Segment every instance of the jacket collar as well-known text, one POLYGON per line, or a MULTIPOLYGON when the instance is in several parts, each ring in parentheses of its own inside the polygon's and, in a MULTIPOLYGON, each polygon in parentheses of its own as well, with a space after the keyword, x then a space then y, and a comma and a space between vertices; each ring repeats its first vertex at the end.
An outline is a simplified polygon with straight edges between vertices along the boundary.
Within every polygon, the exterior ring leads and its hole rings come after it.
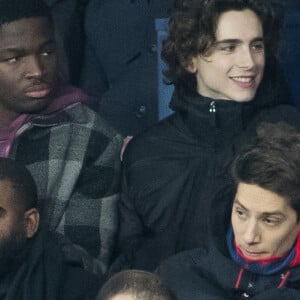
POLYGON ((242 103, 233 101, 214 99, 202 96, 196 93, 185 93, 175 89, 170 105, 173 110, 179 114, 183 122, 193 136, 203 144, 208 144, 213 145, 216 151, 224 149, 224 145, 230 145, 246 126, 254 115, 254 106, 251 102, 247 103, 242 103))

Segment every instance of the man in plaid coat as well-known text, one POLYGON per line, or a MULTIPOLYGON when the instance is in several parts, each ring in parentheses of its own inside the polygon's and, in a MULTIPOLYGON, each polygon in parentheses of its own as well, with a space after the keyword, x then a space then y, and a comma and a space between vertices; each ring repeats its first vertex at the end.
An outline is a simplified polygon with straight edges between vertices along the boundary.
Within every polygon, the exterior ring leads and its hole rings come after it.
POLYGON ((88 98, 81 90, 62 84, 58 77, 55 40, 53 26, 49 8, 40 0, 14 0, 6 1, 0 0, 0 156, 12 158, 25 164, 32 174, 37 184, 40 204, 50 230, 59 231, 69 238, 72 242, 81 246, 100 261, 101 268, 104 272, 110 260, 117 225, 116 206, 119 189, 120 162, 119 155, 122 144, 122 137, 112 130, 99 116, 84 105, 88 98))

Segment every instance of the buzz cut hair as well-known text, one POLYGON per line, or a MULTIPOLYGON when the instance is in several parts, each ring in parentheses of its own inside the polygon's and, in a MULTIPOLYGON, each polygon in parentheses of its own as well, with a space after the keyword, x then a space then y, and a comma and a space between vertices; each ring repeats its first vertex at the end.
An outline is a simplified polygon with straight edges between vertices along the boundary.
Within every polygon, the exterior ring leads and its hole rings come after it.
POLYGON ((18 162, 9 158, 4 158, 0 157, 0 181, 6 181, 10 183, 12 188, 14 201, 14 205, 19 211, 24 212, 32 208, 37 208, 38 204, 37 188, 34 180, 31 174, 27 168, 20 162, 18 162))
POLYGON ((42 0, 0 0, 0 26, 9 23, 20 20, 20 19, 36 17, 43 17, 48 18, 51 24, 53 23, 50 7, 42 0))
POLYGON ((118 295, 127 295, 131 296, 135 300, 143 299, 160 300, 175 300, 177 299, 175 295, 161 280, 158 275, 147 271, 139 270, 128 270, 122 271, 113 275, 102 287, 96 299, 97 300, 109 300, 118 295))

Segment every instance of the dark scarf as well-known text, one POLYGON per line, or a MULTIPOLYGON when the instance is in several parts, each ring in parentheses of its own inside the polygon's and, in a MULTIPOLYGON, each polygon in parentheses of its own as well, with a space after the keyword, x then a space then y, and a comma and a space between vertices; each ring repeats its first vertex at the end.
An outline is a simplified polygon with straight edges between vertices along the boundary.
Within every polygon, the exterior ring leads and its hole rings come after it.
POLYGON ((289 267, 293 267, 300 264, 300 241, 299 234, 296 242, 293 248, 287 254, 280 257, 272 257, 267 259, 257 260, 252 260, 248 259, 244 256, 239 248, 235 244, 233 231, 231 225, 227 234, 227 243, 229 252, 231 257, 234 261, 245 269, 258 274, 265 275, 269 275, 277 273, 289 267))

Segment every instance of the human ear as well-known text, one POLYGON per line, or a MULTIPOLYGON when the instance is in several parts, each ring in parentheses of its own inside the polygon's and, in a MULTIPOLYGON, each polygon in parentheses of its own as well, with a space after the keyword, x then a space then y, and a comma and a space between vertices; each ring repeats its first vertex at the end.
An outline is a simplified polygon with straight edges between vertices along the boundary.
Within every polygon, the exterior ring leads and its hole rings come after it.
POLYGON ((35 234, 37 231, 39 227, 40 216, 38 210, 35 208, 31 208, 24 213, 25 231, 27 239, 28 238, 32 238, 35 234))
POLYGON ((193 74, 197 72, 197 66, 198 58, 196 56, 189 58, 189 61, 184 64, 183 65, 187 72, 191 73, 193 74))

